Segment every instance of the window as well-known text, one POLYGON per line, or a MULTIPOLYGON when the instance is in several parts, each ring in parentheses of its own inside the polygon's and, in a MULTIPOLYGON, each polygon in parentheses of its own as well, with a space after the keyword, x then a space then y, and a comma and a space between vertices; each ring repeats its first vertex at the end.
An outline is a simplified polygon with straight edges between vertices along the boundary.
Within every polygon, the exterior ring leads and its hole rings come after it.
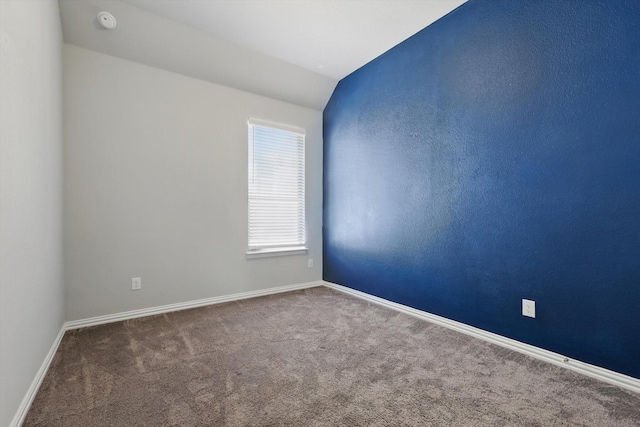
POLYGON ((264 256, 284 253, 293 254, 306 252, 305 211, 305 132, 301 129, 250 119, 248 123, 248 196, 248 256, 264 256))

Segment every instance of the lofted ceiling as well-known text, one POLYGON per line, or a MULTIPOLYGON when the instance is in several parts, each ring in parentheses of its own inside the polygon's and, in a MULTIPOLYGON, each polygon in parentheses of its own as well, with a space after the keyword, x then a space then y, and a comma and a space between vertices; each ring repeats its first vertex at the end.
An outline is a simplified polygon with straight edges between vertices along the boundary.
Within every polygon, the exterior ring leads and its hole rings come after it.
POLYGON ((74 0, 59 0, 65 42, 163 69, 319 110, 323 109, 338 81, 457 7, 467 0, 74 0), (117 27, 109 32, 97 24, 96 15, 102 10, 112 13, 117 21, 117 27))

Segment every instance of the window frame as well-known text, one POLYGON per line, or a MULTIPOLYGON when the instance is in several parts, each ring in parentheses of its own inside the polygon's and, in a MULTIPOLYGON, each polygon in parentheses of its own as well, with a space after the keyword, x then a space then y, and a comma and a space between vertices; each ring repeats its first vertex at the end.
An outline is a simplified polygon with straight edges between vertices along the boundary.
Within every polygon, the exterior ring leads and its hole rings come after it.
MULTIPOLYGON (((289 125, 253 118, 247 119, 247 146, 248 150, 247 161, 248 172, 247 177, 247 243, 246 258, 256 258, 276 256, 306 254, 308 251, 307 243, 306 204, 306 133, 305 129, 289 125), (302 219, 298 216, 295 220, 299 227, 300 219, 302 222, 302 230, 303 239, 302 243, 280 245, 272 244, 260 245, 252 244, 252 235, 251 231, 252 223, 251 209, 252 193, 257 194, 251 190, 251 184, 252 174, 256 172, 252 166, 253 162, 252 155, 255 157, 254 145, 255 143, 255 133, 251 132, 258 127, 291 133, 296 137, 301 137, 302 152, 301 154, 302 166, 301 183, 297 182, 297 187, 302 186, 302 215, 302 219)), ((300 163, 299 153, 293 162, 300 163)), ((264 193, 261 197, 267 197, 264 193)), ((299 167, 297 164, 292 167, 299 167)))

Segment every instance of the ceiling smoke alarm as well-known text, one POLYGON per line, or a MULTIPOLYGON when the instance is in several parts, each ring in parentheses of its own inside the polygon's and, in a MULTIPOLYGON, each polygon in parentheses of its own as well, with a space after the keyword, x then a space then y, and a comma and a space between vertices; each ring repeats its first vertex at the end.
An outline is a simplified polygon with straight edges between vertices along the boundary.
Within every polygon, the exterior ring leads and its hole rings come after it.
POLYGON ((104 28, 108 30, 114 29, 116 26, 116 21, 114 17, 114 16, 107 12, 103 11, 97 15, 97 19, 100 25, 104 28))

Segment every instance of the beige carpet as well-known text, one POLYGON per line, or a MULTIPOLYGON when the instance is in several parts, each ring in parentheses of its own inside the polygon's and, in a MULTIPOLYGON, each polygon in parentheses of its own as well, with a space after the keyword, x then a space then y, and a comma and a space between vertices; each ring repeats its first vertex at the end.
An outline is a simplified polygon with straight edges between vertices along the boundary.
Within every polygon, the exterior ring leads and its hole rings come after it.
POLYGON ((640 395, 396 312, 326 288, 312 289, 212 306, 67 332, 23 426, 456 426, 640 426, 640 395))

